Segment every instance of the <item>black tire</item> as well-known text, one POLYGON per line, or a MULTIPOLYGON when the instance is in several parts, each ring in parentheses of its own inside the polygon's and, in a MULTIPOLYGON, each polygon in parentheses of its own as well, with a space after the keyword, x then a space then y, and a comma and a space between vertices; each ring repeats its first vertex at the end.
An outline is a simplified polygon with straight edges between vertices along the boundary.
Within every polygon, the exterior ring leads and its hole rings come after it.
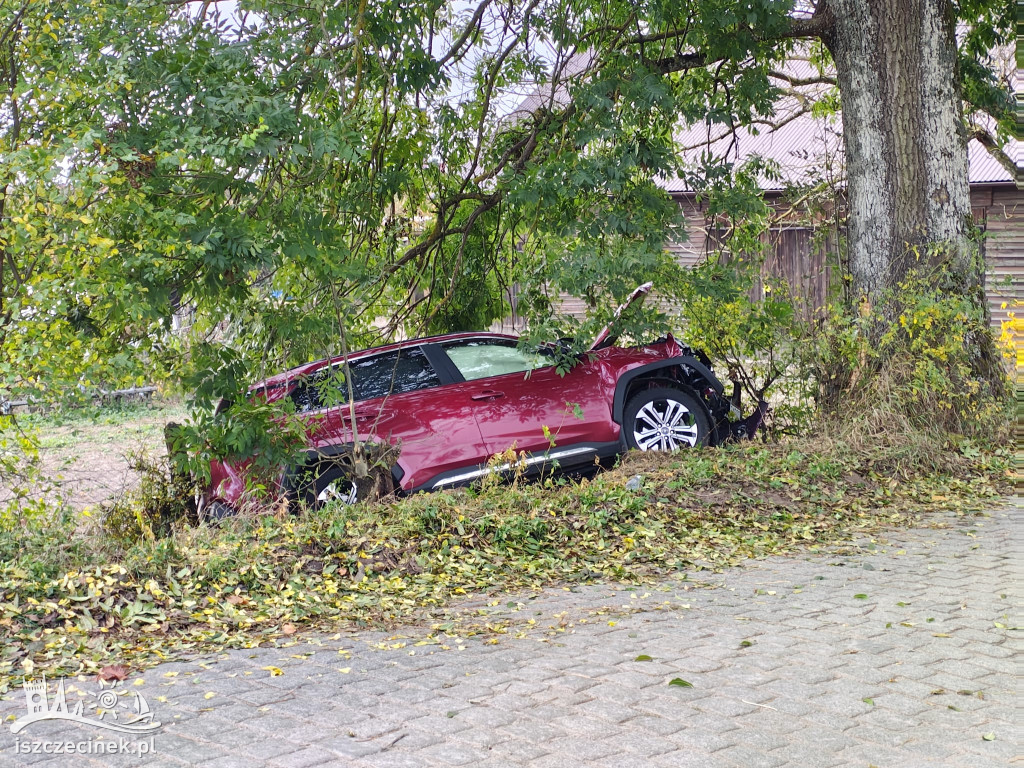
POLYGON ((704 405, 692 394, 670 387, 658 387, 639 391, 628 402, 624 410, 622 431, 626 445, 630 448, 641 450, 673 450, 689 448, 707 444, 711 433, 710 418, 704 405))
POLYGON ((284 479, 283 490, 294 511, 298 511, 302 506, 312 509, 318 508, 328 501, 335 500, 345 503, 376 501, 395 494, 395 479, 391 470, 398 457, 398 447, 385 443, 370 443, 363 446, 362 462, 357 461, 350 446, 330 446, 323 448, 321 453, 312 452, 307 455, 305 463, 291 468, 284 479))
POLYGON ((338 499, 350 503, 356 501, 352 496, 353 484, 351 467, 343 459, 339 461, 323 461, 303 467, 297 471, 294 479, 295 495, 297 501, 309 509, 315 509, 332 499, 338 499))
POLYGON ((238 512, 232 506, 220 501, 214 501, 204 507, 202 516, 205 521, 212 523, 218 522, 227 518, 235 516, 238 512))

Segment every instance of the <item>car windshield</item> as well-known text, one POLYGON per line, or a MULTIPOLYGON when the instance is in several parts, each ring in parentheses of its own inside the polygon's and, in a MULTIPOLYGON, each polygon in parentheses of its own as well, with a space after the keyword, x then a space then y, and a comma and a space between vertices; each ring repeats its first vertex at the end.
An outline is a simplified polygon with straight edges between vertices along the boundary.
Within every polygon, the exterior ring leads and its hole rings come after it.
POLYGON ((444 347, 449 357, 466 381, 506 374, 529 371, 547 364, 544 355, 537 353, 524 353, 512 342, 481 340, 452 343, 444 347))

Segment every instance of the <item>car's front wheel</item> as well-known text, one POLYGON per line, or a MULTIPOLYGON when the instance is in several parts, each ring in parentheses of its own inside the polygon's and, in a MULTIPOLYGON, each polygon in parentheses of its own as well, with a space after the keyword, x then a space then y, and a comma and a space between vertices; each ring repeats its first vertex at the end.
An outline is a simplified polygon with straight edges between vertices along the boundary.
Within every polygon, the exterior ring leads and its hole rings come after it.
POLYGON ((640 391, 630 399, 625 408, 622 428, 627 447, 645 451, 656 450, 662 451, 689 448, 707 443, 710 432, 710 421, 703 405, 693 396, 680 390, 668 387, 659 387, 640 391))
POLYGON ((352 479, 353 473, 346 456, 342 456, 329 460, 307 464, 296 472, 292 482, 295 489, 295 500, 310 508, 318 508, 328 501, 337 500, 351 504, 357 500, 358 494, 355 484, 352 479))

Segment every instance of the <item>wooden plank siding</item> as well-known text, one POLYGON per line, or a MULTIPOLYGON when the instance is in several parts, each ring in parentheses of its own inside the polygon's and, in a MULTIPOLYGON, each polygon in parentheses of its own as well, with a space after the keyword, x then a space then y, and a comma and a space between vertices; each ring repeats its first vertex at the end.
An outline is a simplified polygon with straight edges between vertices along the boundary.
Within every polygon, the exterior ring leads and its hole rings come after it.
MULTIPOLYGON (((1024 300, 1024 192, 1011 184, 972 184, 972 205, 975 221, 985 231, 984 252, 988 270, 986 286, 993 326, 998 329, 1016 303, 1024 300)), ((762 272, 762 281, 752 290, 752 299, 762 298, 764 279, 773 282, 784 281, 805 318, 810 319, 825 305, 841 273, 835 266, 835 238, 815 238, 815 229, 806 223, 781 221, 768 234, 768 254, 762 272)), ((702 207, 687 193, 676 193, 676 198, 686 217, 688 241, 669 244, 668 248, 685 267, 693 266, 715 251, 717 241, 715 222, 709 221, 702 207)), ((782 211, 779 200, 769 197, 769 201, 782 211)), ((1017 313, 1024 312, 1024 306, 1018 306, 1017 313)))
MULTIPOLYGON (((988 271, 986 286, 993 326, 996 330, 1014 308, 1014 302, 1024 302, 1024 191, 1008 183, 972 184, 971 192, 974 220, 985 231, 984 248, 988 271)), ((770 249, 762 271, 762 279, 752 290, 751 297, 756 300, 763 297, 765 279, 777 286, 780 280, 787 284, 800 312, 811 320, 826 303, 842 272, 836 268, 835 237, 816 237, 815 229, 805 221, 781 221, 768 234, 770 249)), ((692 267, 718 251, 719 236, 714 222, 709 220, 703 207, 690 193, 672 193, 683 212, 686 224, 684 236, 671 238, 666 247, 684 267, 692 267)), ((557 312, 581 317, 586 313, 582 299, 563 294, 555 302, 557 312)), ((507 319, 502 323, 496 323, 492 330, 519 331, 518 324, 507 319)), ((769 202, 780 211, 787 209, 779 195, 768 193, 769 202)), ((1016 307, 1018 316, 1024 315, 1024 305, 1016 307)), ((663 302, 663 308, 671 314, 673 308, 663 302)))
POLYGON ((972 202, 976 218, 978 209, 984 209, 985 216, 983 224, 986 235, 984 242, 985 255, 988 271, 986 285, 993 325, 997 327, 1007 319, 1007 313, 1015 311, 1020 318, 1024 313, 1024 275, 1024 192, 1011 186, 972 190, 972 202), (1019 306, 1014 310, 1015 300, 1019 306))

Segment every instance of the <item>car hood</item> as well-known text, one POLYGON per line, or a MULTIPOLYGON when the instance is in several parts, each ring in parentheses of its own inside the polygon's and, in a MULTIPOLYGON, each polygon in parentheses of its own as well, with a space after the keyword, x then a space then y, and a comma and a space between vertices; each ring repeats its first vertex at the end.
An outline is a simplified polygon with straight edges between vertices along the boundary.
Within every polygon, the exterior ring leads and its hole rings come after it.
POLYGON ((636 302, 642 303, 653 286, 653 282, 647 282, 636 288, 625 301, 616 310, 611 321, 601 331, 587 350, 591 352, 610 346, 616 342, 617 333, 613 334, 612 328, 625 310, 636 302))

